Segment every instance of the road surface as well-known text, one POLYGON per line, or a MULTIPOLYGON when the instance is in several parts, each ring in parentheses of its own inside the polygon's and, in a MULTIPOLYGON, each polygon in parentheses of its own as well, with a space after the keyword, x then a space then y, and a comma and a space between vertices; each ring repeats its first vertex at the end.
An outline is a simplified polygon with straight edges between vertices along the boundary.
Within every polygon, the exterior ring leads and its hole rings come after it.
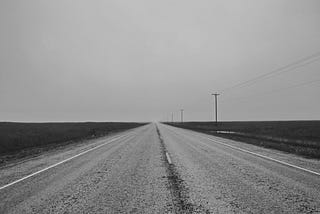
POLYGON ((111 136, 89 141, 83 144, 56 151, 47 152, 40 156, 28 159, 0 168, 0 213, 320 213, 320 162, 316 160, 306 159, 277 151, 173 127, 162 124, 150 124, 145 126, 111 136))

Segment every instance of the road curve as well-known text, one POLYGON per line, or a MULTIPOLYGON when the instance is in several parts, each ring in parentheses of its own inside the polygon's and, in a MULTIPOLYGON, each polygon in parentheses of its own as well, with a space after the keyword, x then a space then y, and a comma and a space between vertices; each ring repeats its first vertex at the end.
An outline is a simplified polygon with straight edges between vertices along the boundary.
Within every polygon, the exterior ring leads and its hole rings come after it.
POLYGON ((243 151, 249 151, 300 167, 315 172, 320 172, 320 162, 316 160, 309 160, 271 150, 173 127, 162 124, 150 124, 145 126, 128 131, 109 137, 100 138, 91 142, 63 150, 44 154, 38 157, 0 168, 0 213, 320 213, 320 179, 318 175, 248 153, 243 151))

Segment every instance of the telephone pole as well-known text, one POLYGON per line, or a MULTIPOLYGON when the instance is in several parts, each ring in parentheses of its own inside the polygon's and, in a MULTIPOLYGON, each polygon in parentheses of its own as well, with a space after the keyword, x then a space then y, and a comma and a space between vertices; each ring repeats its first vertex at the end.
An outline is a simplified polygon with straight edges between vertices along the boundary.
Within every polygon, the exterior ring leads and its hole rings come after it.
POLYGON ((179 110, 181 111, 181 123, 183 123, 183 113, 184 109, 179 110))
POLYGON ((215 99, 213 100, 215 100, 214 102, 214 106, 215 114, 214 112, 215 116, 215 123, 217 127, 218 123, 218 109, 217 96, 220 94, 216 93, 211 94, 213 95, 215 99))
POLYGON ((174 118, 174 114, 172 112, 171 117, 171 121, 173 124, 174 118))

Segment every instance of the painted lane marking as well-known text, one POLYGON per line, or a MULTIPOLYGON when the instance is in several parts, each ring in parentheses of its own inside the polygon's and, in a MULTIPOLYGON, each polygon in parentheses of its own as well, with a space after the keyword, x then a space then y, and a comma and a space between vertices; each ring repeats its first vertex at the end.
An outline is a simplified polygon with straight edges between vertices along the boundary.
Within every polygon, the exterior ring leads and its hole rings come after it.
POLYGON ((166 157, 169 164, 172 164, 171 158, 170 157, 167 151, 166 153, 166 157))
MULTIPOLYGON (((311 170, 301 167, 295 165, 282 161, 276 159, 263 155, 253 152, 243 149, 227 144, 216 140, 209 137, 207 137, 200 135, 197 133, 194 134, 196 135, 203 138, 203 139, 207 139, 215 143, 217 143, 233 149, 241 151, 255 156, 275 162, 294 168, 310 173, 315 175, 320 176, 320 173, 319 173, 315 171, 311 170)), ((195 131, 190 131, 193 132, 195 131)))
POLYGON ((218 141, 211 138, 205 137, 202 138, 206 138, 213 142, 229 147, 234 149, 239 150, 243 152, 251 154, 262 158, 276 162, 281 164, 284 165, 304 171, 320 176, 320 173, 314 171, 301 167, 295 165, 282 161, 276 159, 263 155, 253 152, 243 149, 218 141))
POLYGON ((75 158, 85 154, 89 152, 99 148, 105 145, 115 141, 122 138, 129 136, 129 134, 126 135, 117 137, 110 140, 104 143, 92 148, 82 152, 76 155, 59 162, 50 166, 33 173, 26 176, 20 179, 14 181, 1 187, 0 186, 0 190, 4 189, 22 181, 34 176, 50 169, 62 164, 75 158))

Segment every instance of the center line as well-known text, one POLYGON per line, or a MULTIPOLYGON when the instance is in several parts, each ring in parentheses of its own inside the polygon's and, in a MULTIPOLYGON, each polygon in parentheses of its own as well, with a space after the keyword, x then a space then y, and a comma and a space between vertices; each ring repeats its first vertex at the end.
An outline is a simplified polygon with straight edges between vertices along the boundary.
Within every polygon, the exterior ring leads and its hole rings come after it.
POLYGON ((171 158, 170 157, 167 151, 166 153, 166 157, 169 164, 172 164, 171 158))

